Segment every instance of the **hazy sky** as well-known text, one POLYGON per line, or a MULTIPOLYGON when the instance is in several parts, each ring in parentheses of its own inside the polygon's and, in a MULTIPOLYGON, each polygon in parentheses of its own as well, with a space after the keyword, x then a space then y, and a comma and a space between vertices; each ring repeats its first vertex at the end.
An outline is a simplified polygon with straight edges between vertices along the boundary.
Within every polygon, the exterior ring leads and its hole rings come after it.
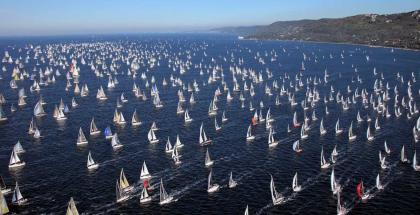
POLYGON ((368 13, 390 13, 410 11, 420 9, 420 0, 296 0, 290 1, 280 0, 141 0, 5 0, 0 3, 0 35, 40 35, 108 33, 193 31, 225 26, 241 26, 261 24, 267 24, 281 20, 311 19, 340 17, 368 13))

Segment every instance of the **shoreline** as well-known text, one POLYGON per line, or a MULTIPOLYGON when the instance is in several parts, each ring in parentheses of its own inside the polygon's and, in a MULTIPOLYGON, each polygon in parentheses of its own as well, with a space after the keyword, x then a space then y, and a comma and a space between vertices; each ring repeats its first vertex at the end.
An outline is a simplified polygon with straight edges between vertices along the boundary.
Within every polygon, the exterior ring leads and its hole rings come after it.
POLYGON ((269 41, 280 41, 299 42, 320 43, 329 44, 351 45, 355 45, 366 46, 372 48, 387 48, 403 50, 408 51, 416 51, 416 52, 420 51, 420 49, 406 48, 389 46, 377 45, 373 45, 357 43, 345 42, 334 42, 320 41, 302 40, 297 40, 279 39, 267 39, 249 38, 242 38, 244 39, 239 39, 237 40, 242 40, 269 41))

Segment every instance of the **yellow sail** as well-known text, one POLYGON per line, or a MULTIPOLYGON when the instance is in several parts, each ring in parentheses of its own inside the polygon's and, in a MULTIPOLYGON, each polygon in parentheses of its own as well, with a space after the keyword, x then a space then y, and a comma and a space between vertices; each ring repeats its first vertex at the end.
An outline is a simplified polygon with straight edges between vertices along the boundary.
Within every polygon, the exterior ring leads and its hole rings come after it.
POLYGON ((68 205, 66 213, 66 215, 79 215, 79 214, 75 205, 73 198, 71 196, 71 198, 68 205))
POLYGON ((6 201, 2 192, 0 192, 0 213, 1 215, 6 214, 9 212, 9 209, 7 205, 6 201))
POLYGON ((129 184, 125 176, 123 169, 122 168, 120 175, 120 188, 123 189, 129 186, 129 184))

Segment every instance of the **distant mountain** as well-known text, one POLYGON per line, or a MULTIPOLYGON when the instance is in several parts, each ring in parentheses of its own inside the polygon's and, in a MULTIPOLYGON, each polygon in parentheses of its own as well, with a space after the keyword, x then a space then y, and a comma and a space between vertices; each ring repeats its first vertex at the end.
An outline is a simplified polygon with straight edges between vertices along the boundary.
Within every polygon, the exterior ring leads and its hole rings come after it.
MULTIPOLYGON (((243 27, 237 29, 243 30, 244 34, 239 31, 236 32, 248 39, 268 39, 313 41, 324 42, 330 42, 349 43, 407 48, 420 49, 420 11, 413 11, 411 12, 385 15, 371 14, 359 15, 342 18, 330 19, 309 20, 287 21, 278 21, 266 26, 250 27, 249 28, 243 27)), ((235 28, 230 28, 229 31, 235 31, 235 28)))

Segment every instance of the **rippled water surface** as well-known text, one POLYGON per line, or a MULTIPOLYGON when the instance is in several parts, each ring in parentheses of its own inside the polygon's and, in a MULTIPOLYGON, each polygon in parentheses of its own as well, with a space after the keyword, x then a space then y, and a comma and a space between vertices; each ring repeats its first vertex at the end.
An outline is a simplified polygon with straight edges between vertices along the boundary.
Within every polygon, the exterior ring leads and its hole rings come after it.
MULTIPOLYGON (((420 198, 420 174, 407 165, 399 163, 399 152, 403 144, 411 161, 415 148, 412 130, 418 115, 409 121, 404 113, 402 117, 379 117, 382 129, 374 132, 375 140, 369 143, 366 139, 367 122, 357 123, 356 116, 358 109, 362 116, 370 115, 373 120, 377 117, 372 108, 363 108, 360 97, 346 112, 335 101, 325 104, 322 98, 329 95, 331 84, 347 98, 347 85, 372 92, 374 82, 383 73, 384 85, 389 82, 391 99, 388 103, 390 113, 394 112, 394 86, 398 85, 400 96, 407 96, 407 83, 413 73, 419 79, 420 53, 415 51, 395 50, 363 46, 271 41, 244 41, 226 35, 164 35, 36 38, 3 39, 0 44, 0 57, 6 49, 14 59, 27 56, 27 44, 44 48, 49 44, 90 43, 100 42, 105 46, 116 45, 125 49, 119 53, 126 55, 129 49, 136 50, 139 57, 146 52, 154 52, 160 64, 150 69, 145 59, 135 79, 126 75, 128 68, 126 62, 116 61, 119 85, 113 90, 105 89, 109 78, 97 78, 88 65, 82 65, 73 50, 62 54, 70 64, 71 57, 77 59, 81 72, 80 82, 89 84, 90 94, 86 97, 75 96, 79 106, 70 110, 67 121, 58 124, 52 115, 54 107, 61 99, 70 106, 74 91, 65 92, 67 68, 51 66, 54 71, 58 69, 62 74, 53 85, 43 86, 40 93, 30 93, 31 80, 17 81, 19 88, 25 88, 27 95, 27 105, 12 113, 10 109, 11 104, 18 105, 18 90, 8 87, 14 64, 2 63, 8 70, 1 73, 0 90, 8 102, 2 106, 9 121, 0 123, 0 172, 10 188, 18 180, 23 196, 29 200, 26 205, 9 209, 21 214, 64 213, 70 197, 74 197, 79 213, 95 214, 243 214, 248 204, 250 214, 336 214, 337 200, 330 190, 330 169, 320 170, 320 153, 323 146, 327 159, 336 144, 339 153, 338 160, 334 166, 337 179, 344 188, 340 197, 352 214, 418 214, 420 198), (300 103, 305 96, 307 78, 323 78, 325 68, 330 75, 328 83, 316 85, 322 99, 306 113, 309 118, 314 108, 319 119, 323 117, 328 133, 324 136, 319 136, 319 121, 310 122, 309 138, 301 141, 302 153, 296 154, 292 149, 293 141, 300 139, 300 128, 287 132, 287 125, 291 123, 294 111, 298 112, 298 120, 303 121, 304 113, 300 103), (264 82, 254 85, 256 94, 253 98, 246 92, 245 108, 241 108, 238 92, 233 92, 233 78, 229 66, 239 66, 262 74, 264 82), (260 101, 264 103, 263 114, 270 108, 274 120, 275 138, 281 141, 276 148, 268 148, 265 123, 254 126, 255 141, 247 143, 245 137, 253 113, 249 109, 250 99, 258 110, 260 101), (184 124, 183 115, 176 115, 178 86, 161 86, 164 77, 168 82, 171 74, 182 79, 185 85, 198 81, 200 92, 195 92, 196 104, 189 104, 190 92, 184 89, 185 105, 194 121, 188 125, 184 124), (280 90, 271 87, 275 79, 281 88, 284 72, 291 77, 284 82, 287 89, 300 69, 304 52, 306 57, 302 80, 305 85, 296 95, 297 106, 291 108, 286 96, 280 97, 281 105, 275 106, 275 98, 280 90), (221 185, 220 192, 208 195, 207 190, 207 178, 210 169, 204 166, 206 148, 198 145, 199 129, 202 121, 208 137, 214 142, 207 148, 215 162, 212 168, 214 182, 221 185), (129 101, 119 109, 129 121, 135 108, 143 124, 139 127, 114 125, 112 121, 117 99, 123 91, 129 101), (108 125, 117 133, 124 148, 115 152, 103 135, 93 137, 88 134, 89 124, 93 116, 101 131, 108 125), (37 141, 27 133, 34 106, 41 94, 47 103, 44 107, 48 115, 35 120, 43 137, 37 141), (144 160, 153 177, 150 182, 153 200, 150 204, 139 205, 141 186, 139 175, 144 160), (129 182, 136 188, 127 202, 119 204, 115 199, 115 183, 119 176, 122 167, 129 182), (27 164, 21 170, 9 171, 8 164, 13 146, 19 139, 26 151, 21 157, 27 164), (165 144, 168 136, 174 144, 177 133, 185 147, 180 150, 182 165, 176 166, 169 155, 165 153, 165 144), (139 75, 145 71, 149 82, 154 75, 163 105, 163 109, 154 109, 149 89, 139 75), (207 84, 208 76, 216 65, 223 69, 224 79, 235 99, 228 103, 220 78, 214 84, 207 84), (217 121, 223 128, 219 131, 214 130, 214 118, 207 115, 208 106, 218 86, 223 92, 219 97, 217 121), (159 206, 159 182, 162 177, 168 192, 177 200, 166 206, 159 206), (168 60, 176 57, 183 62, 189 60, 193 65, 182 75, 168 67, 168 60), (278 206, 271 205, 270 174, 273 176, 277 189, 288 201, 278 206), (357 199, 356 187, 361 178, 374 196, 363 204, 357 199), (386 139, 392 152, 386 158, 390 168, 381 171, 378 155, 386 139), (154 120, 160 129, 155 133, 161 142, 153 145, 147 141, 147 133, 154 120), (98 170, 89 172, 85 166, 89 150, 99 165, 98 170), (79 127, 84 128, 89 144, 79 148, 76 143, 79 127), (146 93, 149 100, 143 101, 136 98, 132 91, 133 81, 146 93), (291 186, 295 172, 299 173, 299 182, 304 189, 298 193, 292 193, 291 186), (96 100, 96 91, 102 84, 109 99, 103 103, 96 100), (386 187, 381 193, 374 189, 376 176, 379 172, 386 187), (346 134, 352 120, 357 139, 350 144, 346 134), (338 116, 345 132, 337 137, 333 131, 338 116), (226 187, 231 170, 239 185, 233 189, 226 187), (270 85, 274 95, 269 96, 264 93, 266 84, 270 85), (404 85, 396 79, 398 71, 405 79, 404 85), (226 112, 227 122, 221 123, 222 110, 226 112), (351 82, 359 75, 363 83, 351 82), (267 77, 266 69, 273 73, 272 79, 267 77), (327 104, 330 114, 326 116, 324 109, 327 104), (274 51, 277 55, 276 61, 271 61, 274 51), (375 66, 378 76, 372 74, 375 66), (243 65, 238 65, 239 59, 243 60, 243 65), (200 75, 200 63, 204 74, 200 75)), ((34 67, 45 70, 46 64, 37 65, 32 53, 24 69, 31 74, 34 67)), ((412 87, 415 100, 419 101, 419 85, 417 81, 412 87)), ((235 75, 242 89, 244 81, 240 75, 235 75)), ((109 67, 111 56, 105 56, 109 67)), ((252 80, 244 78, 249 87, 252 80)), ((5 196, 9 204, 12 195, 5 196)), ((101 54, 93 51, 90 57, 101 54)))

